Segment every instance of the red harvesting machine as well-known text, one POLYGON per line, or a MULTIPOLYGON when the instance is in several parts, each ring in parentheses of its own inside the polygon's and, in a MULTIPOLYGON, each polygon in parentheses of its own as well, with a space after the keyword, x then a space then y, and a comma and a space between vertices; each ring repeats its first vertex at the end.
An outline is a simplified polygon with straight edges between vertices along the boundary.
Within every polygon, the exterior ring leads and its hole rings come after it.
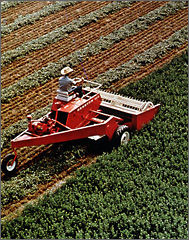
POLYGON ((13 173, 16 169, 17 163, 17 153, 14 149, 29 146, 36 146, 68 141, 85 138, 91 138, 96 140, 104 136, 107 136, 109 140, 113 140, 116 145, 121 144, 126 144, 130 138, 130 131, 135 130, 139 130, 151 120, 152 120, 159 110, 160 104, 155 105, 151 102, 145 102, 118 95, 100 90, 101 85, 97 83, 85 80, 84 79, 85 84, 90 85, 83 88, 84 95, 80 98, 74 93, 70 95, 57 89, 57 95, 54 99, 51 110, 48 114, 37 120, 32 120, 31 115, 27 115, 28 121, 28 128, 18 136, 11 141, 12 148, 15 154, 9 154, 2 160, 2 169, 5 174, 13 173))

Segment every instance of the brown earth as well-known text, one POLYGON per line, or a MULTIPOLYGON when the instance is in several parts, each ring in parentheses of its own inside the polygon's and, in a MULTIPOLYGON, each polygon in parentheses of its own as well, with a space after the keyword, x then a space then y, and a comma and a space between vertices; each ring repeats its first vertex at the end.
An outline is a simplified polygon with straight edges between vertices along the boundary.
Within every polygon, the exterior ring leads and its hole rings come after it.
POLYGON ((68 38, 61 40, 56 43, 49 45, 45 48, 31 53, 19 60, 13 62, 1 70, 1 83, 2 89, 16 82, 25 76, 29 75, 36 71, 45 66, 50 62, 56 62, 61 58, 79 49, 84 47, 87 43, 93 42, 97 40, 102 36, 107 35, 115 30, 119 29, 121 26, 137 19, 138 15, 138 11, 140 11, 140 15, 143 15, 166 3, 163 2, 144 2, 138 2, 129 8, 123 9, 114 14, 108 16, 104 18, 96 23, 93 23, 82 28, 80 31, 70 34, 68 38), (123 17, 127 15, 127 20, 123 17), (23 69, 23 63, 25 67, 23 69))
POLYGON ((54 1, 27 1, 23 3, 22 3, 19 5, 17 5, 14 7, 9 8, 6 12, 1 13, 1 23, 4 22, 6 23, 6 25, 11 23, 16 19, 17 19, 19 15, 25 16, 25 15, 33 13, 38 11, 45 6, 52 4, 53 4, 54 1))
MULTIPOLYGON (((163 20, 156 23, 149 27, 148 29, 141 32, 134 36, 130 37, 125 40, 115 44, 112 48, 104 51, 99 54, 92 57, 83 62, 86 71, 89 79, 94 79, 98 75, 106 71, 111 68, 114 68, 120 65, 125 63, 135 56, 143 52, 162 41, 166 39, 170 36, 176 31, 177 31, 186 25, 188 14, 187 8, 178 12, 177 15, 172 15, 163 20), (95 66, 94 64, 95 61, 95 66)), ((79 70, 81 71, 76 74, 81 75, 83 71, 79 70)), ((77 66, 76 69, 80 69, 77 66)))
MULTIPOLYGON (((95 41, 99 38, 100 34, 106 35, 110 32, 135 19, 140 15, 143 15, 167 2, 159 1, 148 1, 134 3, 130 8, 121 10, 117 13, 108 16, 108 17, 81 29, 78 33, 69 34, 69 39, 59 41, 58 43, 49 45, 45 50, 40 50, 30 54, 26 58, 15 61, 7 67, 2 70, 2 76, 4 79, 3 85, 6 86, 35 71, 38 66, 41 58, 43 60, 39 68, 52 61, 57 61, 63 54, 67 55, 75 50, 73 43, 73 36, 76 40, 77 47, 81 48, 89 42, 95 41), (24 65, 23 59, 26 61, 26 65, 24 65), (23 65, 27 70, 23 71, 23 65), (62 52, 61 46, 65 48, 62 52), (20 75, 17 78, 18 70, 20 75), (6 83, 6 78, 10 81, 6 83), (47 51, 45 55, 42 54, 47 51), (128 20, 124 17, 127 16, 128 20), (29 59, 28 63, 27 58, 29 59)), ((88 58, 88 60, 83 62, 85 68, 89 79, 95 79, 97 75, 106 71, 111 68, 114 68, 128 61, 134 56, 143 52, 159 42, 167 38, 176 31, 187 25, 188 21, 188 9, 179 11, 176 15, 171 15, 162 21, 158 21, 147 29, 119 43, 115 43, 113 47, 95 56, 88 58)), ((2 129, 6 129, 12 124, 23 118, 28 114, 46 106, 51 103, 56 94, 56 90, 58 86, 58 78, 54 78, 45 85, 29 91, 23 96, 19 96, 15 98, 8 104, 2 104, 1 108, 2 118, 2 129)), ((2 209, 1 214, 2 217, 9 216, 11 218, 16 216, 17 209, 21 212, 25 205, 42 195, 49 189, 53 188, 59 181, 64 179, 77 169, 83 165, 88 165, 96 161, 96 155, 90 155, 84 158, 78 159, 78 163, 65 170, 50 182, 44 185, 39 186, 38 191, 31 195, 19 201, 9 204, 2 209)), ((179 55, 188 48, 188 42, 181 47, 170 51, 164 56, 153 63, 141 68, 139 71, 128 78, 122 79, 116 83, 113 83, 109 90, 121 89, 131 81, 137 81, 171 61, 174 57, 179 55)), ((52 148, 54 145, 37 147, 23 148, 18 150, 20 162, 17 173, 18 173, 38 160, 42 154, 52 148)), ((75 70, 72 76, 85 77, 81 64, 73 68, 78 70, 75 70)), ((2 159, 7 153, 12 152, 10 147, 2 150, 2 159)), ((88 6, 89 2, 83 2, 81 7, 88 6)), ((22 9, 22 4, 13 9, 22 9)), ((70 17, 79 14, 79 10, 75 15, 71 13, 70 17)), ((33 3, 33 10, 37 6, 33 3)), ((47 28, 44 24, 43 29, 47 28)), ((3 173, 1 178, 4 179, 3 173)), ((20 41, 18 37, 18 42, 20 41)))
POLYGON ((134 82, 138 81, 138 80, 142 79, 151 73, 161 68, 171 62, 174 57, 179 56, 184 52, 186 51, 188 47, 188 43, 187 42, 184 44, 179 48, 174 49, 160 59, 156 59, 154 63, 146 66, 141 67, 141 70, 129 77, 122 79, 119 81, 111 85, 110 90, 114 91, 122 88, 129 84, 131 81, 134 82))
MULTIPOLYGON (((188 14, 186 9, 180 11, 175 15, 170 16, 161 21, 159 21, 154 24, 147 29, 141 32, 118 43, 115 43, 113 47, 100 53, 100 54, 91 57, 85 61, 83 63, 89 79, 94 79, 97 75, 102 73, 106 71, 111 68, 114 68, 128 61, 136 55, 141 53, 150 48, 154 45, 169 37, 171 35, 186 25, 188 14)), ((2 129, 8 127, 12 123, 16 122, 20 119, 25 118, 27 114, 35 111, 40 108, 44 107, 52 102, 52 100, 56 93, 56 89, 58 86, 58 79, 56 78, 49 82, 39 88, 31 90, 24 96, 19 96, 13 99, 15 100, 8 104, 2 104, 2 129), (6 117, 8 114, 9 118, 6 117)), ((74 71, 74 76, 84 76, 83 70, 80 64, 74 68, 79 70, 74 71)))
POLYGON ((111 2, 105 1, 79 1, 78 3, 73 6, 69 7, 65 10, 60 11, 45 17, 35 23, 31 25, 27 25, 14 31, 10 34, 6 36, 1 39, 1 44, 2 54, 6 51, 11 50, 17 47, 26 42, 31 41, 31 39, 35 39, 52 31, 64 25, 81 16, 83 16, 104 6, 110 3, 111 2), (66 18, 66 14, 67 12, 67 16, 66 18), (16 36, 16 40, 15 42, 15 38, 16 36))

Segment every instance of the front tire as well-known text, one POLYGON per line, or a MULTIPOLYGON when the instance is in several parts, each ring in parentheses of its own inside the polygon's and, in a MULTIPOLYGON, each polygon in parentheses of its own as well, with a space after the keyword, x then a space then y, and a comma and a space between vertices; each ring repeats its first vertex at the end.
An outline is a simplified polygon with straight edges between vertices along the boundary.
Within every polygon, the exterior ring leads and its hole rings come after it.
POLYGON ((130 139, 130 132, 128 126, 124 125, 120 125, 117 129, 114 134, 113 141, 114 145, 117 147, 121 145, 122 146, 127 145, 130 139))
POLYGON ((18 164, 17 157, 15 160, 13 164, 12 165, 13 160, 15 157, 15 155, 13 154, 7 154, 3 160, 2 163, 1 167, 3 172, 7 175, 9 175, 13 174, 16 170, 17 164, 18 164))

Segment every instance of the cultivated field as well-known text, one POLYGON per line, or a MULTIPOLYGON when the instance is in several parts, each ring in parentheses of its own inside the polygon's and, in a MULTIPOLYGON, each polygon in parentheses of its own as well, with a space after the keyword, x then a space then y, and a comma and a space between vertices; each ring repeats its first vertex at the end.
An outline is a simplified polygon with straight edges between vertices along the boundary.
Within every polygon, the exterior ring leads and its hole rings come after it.
MULTIPOLYGON (((188 6, 186 2, 150 1, 74 1, 69 2, 55 1, 14 1, 2 4, 1 24, 2 28, 1 49, 1 155, 2 160, 6 154, 12 151, 10 147, 10 141, 27 127, 26 115, 32 113, 34 119, 49 111, 52 101, 55 96, 61 69, 67 65, 75 69, 71 77, 84 77, 90 80, 103 83, 103 87, 108 91, 117 91, 131 83, 139 80, 168 63, 175 57, 185 52, 188 47, 188 6), (86 73, 82 70, 84 66, 86 73)), ((76 141, 77 148, 71 143, 65 145, 66 150, 61 154, 62 145, 25 148, 18 150, 19 167, 16 175, 7 180, 2 172, 2 217, 5 218, 28 202, 35 199, 40 195, 80 167, 95 162, 97 156, 102 154, 103 150, 97 152, 89 147, 91 143, 84 140, 80 146, 76 141), (65 161, 60 163, 54 156, 64 155, 65 161), (45 168, 48 167, 48 173, 45 168)))

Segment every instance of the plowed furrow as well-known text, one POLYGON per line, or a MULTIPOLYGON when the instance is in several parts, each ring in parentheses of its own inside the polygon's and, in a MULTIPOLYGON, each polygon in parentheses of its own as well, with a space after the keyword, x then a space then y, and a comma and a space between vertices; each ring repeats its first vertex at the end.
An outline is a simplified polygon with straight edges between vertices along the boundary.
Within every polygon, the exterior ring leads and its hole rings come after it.
POLYGON ((83 27, 77 34, 75 33, 70 34, 69 38, 64 39, 54 44, 49 45, 48 48, 43 49, 30 54, 26 57, 12 63, 6 67, 2 69, 1 74, 1 87, 3 88, 8 86, 16 82, 23 77, 31 74, 35 71, 46 65, 50 62, 54 62, 58 61, 61 57, 66 56, 72 52, 84 47, 88 43, 98 40, 101 36, 109 34, 115 30, 128 23, 137 19, 137 13, 144 15, 165 3, 163 2, 144 2, 146 3, 137 2, 135 6, 135 4, 129 9, 123 9, 116 13, 103 19, 97 23, 94 23, 89 26, 83 27), (74 44, 73 39, 75 39, 76 44, 74 44))
POLYGON ((147 66, 145 66, 141 67, 141 70, 129 77, 124 79, 122 79, 118 82, 112 84, 110 88, 110 90, 114 90, 115 92, 115 89, 118 90, 127 85, 130 81, 134 82, 139 80, 145 77, 154 71, 161 68, 162 67, 166 64, 170 63, 173 58, 180 55, 187 50, 188 46, 188 45, 187 41, 184 45, 179 48, 171 50, 171 51, 160 59, 156 59, 154 63, 147 66))
POLYGON ((81 1, 76 4, 77 5, 71 6, 66 10, 67 11, 63 10, 55 13, 43 18, 32 25, 27 25, 21 28, 2 38, 1 43, 2 53, 4 52, 15 48, 26 42, 30 41, 31 39, 35 39, 52 31, 57 28, 61 27, 71 21, 78 18, 79 16, 83 16, 104 6, 110 3, 111 2, 106 1, 100 2, 102 1, 81 1), (67 18, 66 15, 66 11, 67 13, 67 18), (15 39, 16 36, 16 41, 15 39))
POLYGON ((163 21, 152 26, 147 30, 142 32, 138 35, 132 37, 120 43, 116 43, 112 49, 104 51, 103 53, 93 57, 84 62, 83 63, 88 74, 88 78, 92 79, 96 77, 97 75, 102 73, 106 71, 110 68, 114 68, 128 61, 136 55, 141 53, 167 38, 171 35, 176 31, 187 25, 186 24, 188 15, 187 10, 178 12, 177 16, 171 16, 163 21), (95 65, 93 64, 95 61, 95 65))
POLYGON ((19 15, 25 16, 25 15, 33 13, 38 11, 44 7, 45 6, 50 5, 48 4, 53 4, 53 1, 25 1, 25 3, 23 3, 12 8, 10 8, 5 12, 1 14, 1 20, 6 22, 6 24, 9 24, 18 18, 19 15))
MULTIPOLYGON (((96 56, 92 57, 85 62, 83 64, 87 72, 88 78, 91 79, 95 78, 97 75, 104 72, 110 68, 114 68, 130 60, 133 56, 138 54, 146 50, 166 38, 167 38, 176 31, 186 25, 187 14, 186 10, 182 10, 175 16, 170 16, 163 21, 157 23, 150 27, 146 30, 128 39, 114 45, 114 47, 96 56)), ((24 118, 29 112, 33 112, 39 108, 43 107, 51 103, 53 98, 56 93, 56 89, 58 86, 58 78, 57 78, 37 89, 29 91, 25 97, 21 96, 20 97, 16 97, 14 103, 8 104, 2 104, 2 127, 10 125, 11 122, 15 122, 19 119, 24 118), (7 114, 9 115, 9 120, 6 119, 7 114)), ((74 69, 78 69, 74 72, 74 76, 84 76, 83 70, 80 64, 74 69)))
MULTIPOLYGON (((18 105, 20 106, 16 108, 16 105, 15 107, 12 116, 18 120, 18 119, 22 119, 22 112, 26 113, 25 114, 25 115, 30 112, 30 109, 32 112, 36 110, 41 103, 42 102, 43 102, 43 106, 40 107, 42 107, 46 105, 47 103, 47 101, 44 101, 44 96, 45 98, 46 94, 43 89, 43 85, 40 89, 39 87, 36 93, 34 98, 34 96, 33 95, 34 103, 32 108, 31 110, 29 106, 32 104, 29 104, 28 99, 30 99, 30 96, 27 95, 23 102, 18 105), (22 111, 21 110, 22 108, 22 111)), ((11 120, 11 115, 7 121, 7 124, 10 124, 11 120)), ((7 119, 3 119, 2 122, 2 126, 3 126, 6 120, 7 119)), ((57 83, 55 83, 55 90, 57 87, 57 83)), ((51 82, 50 87, 52 90, 52 83, 51 82)), ((49 97, 47 98, 49 103, 49 97)), ((32 91, 31 94, 33 94, 32 91)), ((47 92, 49 91, 48 89, 47 92)), ((53 98, 52 96, 51 99, 53 98)), ((17 101, 18 103, 18 100, 17 101)), ((7 112, 7 109, 6 110, 7 112)))

